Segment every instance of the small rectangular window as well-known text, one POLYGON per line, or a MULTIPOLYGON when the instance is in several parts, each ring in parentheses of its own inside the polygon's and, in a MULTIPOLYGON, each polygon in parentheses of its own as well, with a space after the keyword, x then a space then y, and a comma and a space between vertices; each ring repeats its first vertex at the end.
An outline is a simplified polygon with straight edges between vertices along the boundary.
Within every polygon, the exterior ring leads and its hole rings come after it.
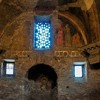
POLYGON ((87 63, 85 62, 74 62, 73 65, 73 72, 74 76, 73 74, 74 78, 74 81, 77 82, 81 83, 82 81, 82 83, 87 81, 87 63))
POLYGON ((6 66, 6 75, 13 75, 14 73, 14 63, 7 63, 6 66))
POLYGON ((75 73, 75 77, 82 77, 83 75, 83 70, 82 65, 75 65, 74 67, 75 73))
POLYGON ((15 61, 14 59, 4 59, 2 63, 1 74, 2 77, 10 77, 14 76, 14 73, 15 61))

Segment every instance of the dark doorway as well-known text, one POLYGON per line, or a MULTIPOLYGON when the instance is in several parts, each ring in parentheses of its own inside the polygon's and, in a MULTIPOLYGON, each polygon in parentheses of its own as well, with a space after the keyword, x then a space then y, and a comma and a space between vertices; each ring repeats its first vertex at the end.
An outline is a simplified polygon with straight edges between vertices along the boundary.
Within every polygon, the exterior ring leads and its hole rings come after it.
POLYGON ((51 84, 51 88, 55 88, 53 87, 57 86, 57 75, 53 68, 51 66, 44 64, 39 64, 35 65, 28 70, 28 79, 31 80, 38 81, 39 80, 43 81, 41 80, 45 81, 49 81, 51 84))
POLYGON ((37 64, 31 67, 27 72, 28 83, 27 81, 26 84, 26 92, 28 89, 28 93, 26 93, 28 97, 28 98, 27 100, 29 99, 32 100, 30 99, 35 100, 58 100, 57 97, 58 99, 57 94, 58 94, 57 81, 57 75, 55 71, 52 67, 52 66, 46 64, 40 63, 42 64, 37 64))

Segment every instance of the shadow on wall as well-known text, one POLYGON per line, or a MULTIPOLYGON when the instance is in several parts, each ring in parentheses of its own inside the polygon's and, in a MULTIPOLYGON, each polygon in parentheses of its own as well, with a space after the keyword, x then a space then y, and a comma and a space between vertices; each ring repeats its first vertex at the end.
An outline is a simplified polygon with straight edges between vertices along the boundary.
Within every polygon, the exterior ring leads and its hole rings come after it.
POLYGON ((91 69, 96 70, 100 70, 100 61, 99 63, 93 64, 91 64, 91 69))

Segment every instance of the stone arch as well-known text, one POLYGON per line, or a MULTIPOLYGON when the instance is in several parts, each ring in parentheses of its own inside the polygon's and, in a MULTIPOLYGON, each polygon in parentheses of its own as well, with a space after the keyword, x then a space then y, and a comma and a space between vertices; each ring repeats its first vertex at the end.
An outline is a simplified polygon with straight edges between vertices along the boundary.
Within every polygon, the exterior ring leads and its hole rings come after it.
MULTIPOLYGON (((8 47, 12 45, 12 43, 13 39, 17 33, 12 32, 15 34, 11 35, 10 36, 10 32, 9 34, 8 32, 9 36, 4 36, 7 35, 5 33, 8 29, 9 31, 9 27, 10 28, 16 24, 16 23, 19 24, 18 22, 19 20, 21 24, 23 21, 29 21, 33 19, 34 15, 34 13, 32 12, 26 12, 24 13, 23 13, 14 20, 6 25, 4 29, 0 35, 1 41, 0 41, 3 45, 2 41, 3 42, 5 38, 6 37, 6 40, 10 40, 8 41, 10 42, 6 41, 7 43, 4 44, 8 44, 4 47, 4 46, 3 44, 4 49, 5 47, 8 48, 10 48, 8 47)), ((86 34, 86 31, 84 25, 82 24, 80 20, 73 15, 67 12, 65 13, 59 12, 58 15, 63 17, 70 21, 78 30, 81 34, 81 35, 83 38, 85 44, 89 43, 88 42, 86 34)))
POLYGON ((83 39, 85 45, 88 44, 88 38, 87 40, 86 30, 84 26, 80 20, 72 14, 68 12, 59 12, 58 15, 65 18, 69 21, 70 21, 71 24, 80 32, 83 39))
POLYGON ((53 67, 49 65, 43 63, 39 63, 32 66, 32 67, 28 69, 26 73, 26 78, 25 76, 26 80, 24 82, 25 90, 23 91, 25 91, 24 95, 24 99, 27 100, 43 100, 41 99, 46 100, 58 100, 58 91, 57 82, 57 78, 58 78, 56 73, 53 67))
POLYGON ((51 66, 46 64, 40 63, 41 64, 37 64, 33 66, 29 69, 27 73, 27 77, 29 80, 33 80, 36 81, 42 79, 40 78, 47 79, 49 79, 47 80, 52 82, 51 85, 52 85, 51 88, 55 88, 53 87, 57 86, 57 75, 55 71, 51 66))

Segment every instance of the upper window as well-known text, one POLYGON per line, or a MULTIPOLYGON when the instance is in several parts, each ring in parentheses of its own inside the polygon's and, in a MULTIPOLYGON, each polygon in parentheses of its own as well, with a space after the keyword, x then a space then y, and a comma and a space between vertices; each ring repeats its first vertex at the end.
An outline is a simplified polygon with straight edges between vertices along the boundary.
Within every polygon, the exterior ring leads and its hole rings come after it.
POLYGON ((43 50, 50 49, 52 45, 52 36, 51 21, 51 17, 49 16, 35 16, 34 19, 34 48, 38 50, 43 50))

